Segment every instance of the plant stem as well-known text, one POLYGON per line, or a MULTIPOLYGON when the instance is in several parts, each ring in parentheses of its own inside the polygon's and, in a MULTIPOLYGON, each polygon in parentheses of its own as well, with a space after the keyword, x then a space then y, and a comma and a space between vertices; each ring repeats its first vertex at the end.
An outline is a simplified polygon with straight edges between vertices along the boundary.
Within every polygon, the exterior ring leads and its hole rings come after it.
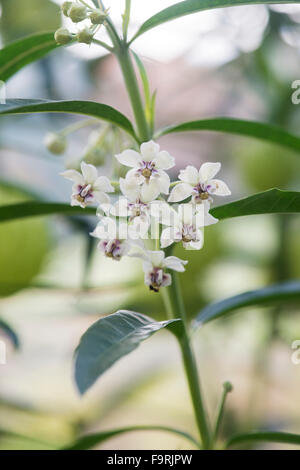
POLYGON ((131 58, 129 49, 127 45, 123 43, 121 48, 119 48, 116 52, 122 71, 126 86, 129 96, 133 110, 138 131, 138 136, 141 142, 147 141, 151 139, 150 130, 146 120, 144 109, 140 93, 137 80, 131 58))
POLYGON ((198 375, 197 367, 188 332, 186 315, 182 297, 180 290, 179 280, 176 273, 172 274, 173 281, 171 286, 164 288, 166 292, 164 295, 167 299, 164 298, 167 311, 175 318, 181 318, 183 323, 182 334, 177 337, 181 350, 183 362, 188 383, 196 420, 202 442, 203 449, 210 449, 210 434, 206 412, 202 396, 200 381, 198 375))
POLYGON ((232 390, 232 386, 229 382, 225 382, 223 385, 223 391, 220 403, 218 409, 215 427, 213 434, 213 438, 212 440, 214 446, 217 440, 220 428, 224 413, 225 404, 227 396, 232 390))

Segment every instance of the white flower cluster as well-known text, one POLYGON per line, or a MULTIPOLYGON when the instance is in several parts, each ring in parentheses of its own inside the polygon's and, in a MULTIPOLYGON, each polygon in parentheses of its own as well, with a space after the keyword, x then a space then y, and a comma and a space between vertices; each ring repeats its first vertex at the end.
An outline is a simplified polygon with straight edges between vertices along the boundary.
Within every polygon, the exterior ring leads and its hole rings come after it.
POLYGON ((81 173, 75 170, 67 170, 61 175, 74 182, 70 205, 78 205, 84 208, 89 204, 95 203, 99 205, 97 213, 100 221, 91 235, 100 240, 98 247, 106 256, 118 261, 125 255, 142 258, 146 284, 154 291, 171 284, 171 276, 165 270, 185 271, 184 265, 188 262, 173 256, 165 256, 163 249, 175 243, 181 242, 186 249, 202 249, 204 240, 203 227, 219 222, 208 212, 214 196, 230 196, 230 191, 224 182, 215 178, 221 167, 221 163, 204 163, 199 170, 192 166, 188 166, 179 173, 179 181, 171 184, 167 171, 175 166, 175 159, 167 151, 161 151, 157 143, 152 141, 141 144, 140 152, 128 149, 115 156, 120 163, 130 168, 125 177, 119 180, 119 186, 122 196, 113 204, 107 193, 114 192, 114 188, 107 177, 98 175, 97 169, 93 165, 82 162, 81 173), (159 240, 162 250, 150 251, 145 245, 154 239, 159 240), (189 202, 180 203, 177 210, 170 204, 180 202, 189 198, 189 202), (167 200, 162 196, 168 196, 167 200))

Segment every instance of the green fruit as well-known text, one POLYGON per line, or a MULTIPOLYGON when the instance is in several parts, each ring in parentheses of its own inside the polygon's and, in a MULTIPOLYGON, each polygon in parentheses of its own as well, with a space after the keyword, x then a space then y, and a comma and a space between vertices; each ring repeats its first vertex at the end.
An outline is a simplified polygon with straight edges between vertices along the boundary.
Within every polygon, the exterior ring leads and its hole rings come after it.
POLYGON ((241 172, 243 181, 250 187, 257 191, 263 191, 275 187, 282 189, 288 188, 294 177, 299 174, 300 166, 299 158, 292 152, 287 151, 277 146, 267 144, 259 142, 249 142, 247 146, 237 148, 235 152, 235 157, 236 163, 241 172))
MULTIPOLYGON (((49 240, 45 221, 40 218, 27 218, 18 220, 0 223, 0 296, 8 296, 29 285, 34 277, 39 273, 45 259, 49 240)), ((17 203, 32 199, 29 195, 19 189, 0 184, 0 205, 4 205, 17 203)))

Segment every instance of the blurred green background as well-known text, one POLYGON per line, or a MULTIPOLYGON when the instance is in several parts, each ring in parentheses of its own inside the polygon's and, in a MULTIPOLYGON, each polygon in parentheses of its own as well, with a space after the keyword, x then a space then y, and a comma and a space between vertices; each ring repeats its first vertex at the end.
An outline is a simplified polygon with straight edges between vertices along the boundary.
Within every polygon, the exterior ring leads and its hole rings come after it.
MULTIPOLYGON (((0 224, 0 319, 10 325, 19 337, 20 348, 15 350, 9 336, 0 331, 0 337, 9 344, 6 365, 0 365, 0 449, 47 449, 66 445, 81 433, 136 424, 172 425, 195 433, 192 410, 176 344, 171 336, 163 331, 117 364, 81 399, 76 391, 72 374, 72 355, 82 333, 98 318, 122 308, 141 312, 158 319, 165 319, 162 298, 146 289, 139 260, 125 259, 118 263, 102 258, 89 236, 97 218, 78 218, 50 217, 0 224)), ((138 40, 135 47, 143 59, 151 80, 152 89, 157 89, 157 126, 208 116, 224 115, 272 122, 297 133, 299 129, 300 106, 291 103, 291 83, 299 78, 300 32, 300 6, 270 7, 259 5, 199 14, 166 25, 138 40)), ((224 380, 230 380, 235 388, 228 401, 223 436, 258 428, 300 432, 299 394, 300 368, 291 362, 291 342, 300 338, 299 308, 283 306, 279 308, 249 308, 206 326, 193 337, 210 412, 213 418, 224 380)), ((275 282, 300 276, 299 217, 274 215, 223 221, 205 230, 205 246, 200 252, 185 252, 177 246, 175 254, 189 260, 187 272, 181 277, 188 314, 191 318, 209 302, 275 282)), ((70 187, 58 174, 65 167, 76 166, 86 151, 91 129, 82 129, 70 136, 68 150, 64 156, 52 156, 43 145, 45 134, 78 122, 77 117, 39 115, 31 117, 2 118, 0 125, 0 205, 37 198, 52 201, 69 201, 70 187)), ((234 199, 270 188, 300 190, 300 156, 258 141, 219 134, 199 133, 162 138, 160 145, 176 157, 177 166, 172 175, 187 164, 199 165, 205 161, 222 161, 222 179, 228 183, 234 199)), ((114 59, 94 47, 78 45, 56 52, 21 71, 6 84, 8 98, 91 99, 110 104, 130 116, 131 112, 118 66, 114 59)), ((1 0, 0 32, 2 46, 31 33, 55 30, 62 22, 58 3, 48 0, 1 0)), ((103 445, 106 449, 188 448, 187 442, 171 435, 149 432, 120 436, 103 445)), ((108 175, 119 172, 111 157, 127 140, 113 131, 101 148, 100 171, 108 175)), ((133 30, 151 14, 174 2, 152 1, 145 9, 135 0, 133 4, 133 30)), ((118 0, 111 7, 113 16, 120 27, 123 2, 118 0)), ((260 448, 284 448, 278 445, 261 445, 260 448)))

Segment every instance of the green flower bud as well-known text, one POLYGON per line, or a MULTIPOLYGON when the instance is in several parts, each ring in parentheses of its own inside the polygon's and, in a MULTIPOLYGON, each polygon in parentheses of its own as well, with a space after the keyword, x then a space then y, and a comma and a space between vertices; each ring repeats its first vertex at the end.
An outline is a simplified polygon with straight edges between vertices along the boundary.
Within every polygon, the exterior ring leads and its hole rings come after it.
POLYGON ((54 37, 57 44, 62 45, 69 43, 73 38, 72 34, 65 28, 60 28, 55 32, 54 37))
POLYGON ((90 21, 95 25, 103 24, 107 16, 107 12, 104 11, 100 9, 96 9, 92 11, 92 12, 89 16, 90 21))
POLYGON ((65 16, 68 16, 68 13, 73 4, 73 2, 69 1, 65 1, 62 5, 61 7, 62 11, 65 16))
POLYGON ((71 20, 75 23, 78 23, 86 19, 87 17, 87 10, 85 6, 79 4, 73 3, 71 7, 68 11, 68 15, 71 20))
POLYGON ((50 132, 46 136, 44 141, 45 145, 50 152, 57 155, 63 154, 65 152, 67 145, 67 141, 66 137, 58 133, 54 133, 50 132))
POLYGON ((93 40, 94 32, 90 29, 86 27, 84 29, 77 33, 76 37, 79 43, 91 44, 92 40, 93 40))
POLYGON ((231 382, 227 382, 229 381, 225 382, 224 381, 223 386, 224 390, 228 393, 230 393, 233 389, 233 384, 232 386, 231 382))

